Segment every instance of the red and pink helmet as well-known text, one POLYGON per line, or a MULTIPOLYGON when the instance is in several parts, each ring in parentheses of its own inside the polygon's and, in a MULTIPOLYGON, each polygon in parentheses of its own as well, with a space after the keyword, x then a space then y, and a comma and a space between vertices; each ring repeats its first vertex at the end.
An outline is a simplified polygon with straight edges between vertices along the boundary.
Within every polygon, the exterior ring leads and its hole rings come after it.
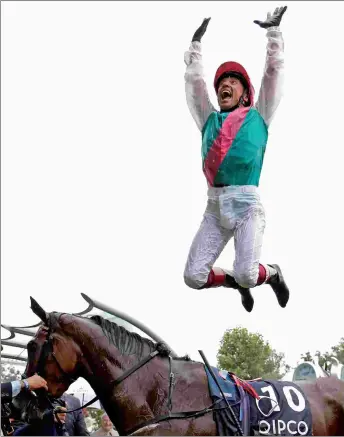
POLYGON ((233 76, 238 77, 242 81, 244 86, 247 88, 248 92, 249 101, 249 105, 252 106, 254 101, 254 89, 251 82, 250 78, 247 72, 244 67, 240 64, 236 62, 230 61, 231 62, 226 62, 220 65, 216 72, 214 80, 214 87, 217 94, 218 86, 220 80, 228 75, 229 77, 233 72, 233 76))

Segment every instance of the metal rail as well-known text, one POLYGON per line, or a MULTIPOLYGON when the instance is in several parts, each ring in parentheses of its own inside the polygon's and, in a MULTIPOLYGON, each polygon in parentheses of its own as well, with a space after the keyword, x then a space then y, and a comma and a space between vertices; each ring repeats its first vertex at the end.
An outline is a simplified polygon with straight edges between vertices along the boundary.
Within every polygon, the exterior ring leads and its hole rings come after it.
POLYGON ((27 344, 26 343, 22 343, 6 340, 1 340, 1 345, 9 346, 14 347, 25 349, 27 348, 27 344))
POLYGON ((5 365, 15 366, 26 367, 26 362, 18 361, 14 361, 13 362, 14 358, 9 359, 3 358, 1 360, 1 364, 2 366, 5 365))
MULTIPOLYGON (((34 336, 36 333, 36 331, 20 327, 12 327, 7 325, 1 324, 1 328, 2 327, 7 330, 12 334, 15 334, 15 333, 28 336, 34 337, 34 336)), ((13 336, 4 340, 9 340, 10 338, 14 338, 14 335, 13 336)))
MULTIPOLYGON (((131 324, 143 332, 156 342, 162 342, 171 350, 171 354, 173 357, 177 357, 176 352, 157 334, 145 325, 127 314, 102 303, 94 299, 83 293, 80 294, 88 304, 88 306, 85 310, 78 313, 73 313, 73 315, 80 316, 87 315, 92 309, 98 309, 123 320, 131 324)), ((42 322, 36 323, 38 324, 22 327, 14 327, 2 324, 0 325, 9 332, 10 336, 1 340, 1 345, 26 349, 27 347, 26 343, 21 343, 15 340, 15 334, 25 335, 31 337, 35 337, 36 331, 29 328, 39 327, 42 322)), ((26 361, 28 358, 20 357, 18 358, 9 354, 1 354, 2 358, 18 359, 20 361, 26 361)))
MULTIPOLYGON (((27 357, 14 356, 10 354, 6 354, 2 353, 1 355, 1 359, 2 358, 12 359, 25 362, 27 361, 27 357)), ((13 364, 15 364, 14 362, 13 364)))

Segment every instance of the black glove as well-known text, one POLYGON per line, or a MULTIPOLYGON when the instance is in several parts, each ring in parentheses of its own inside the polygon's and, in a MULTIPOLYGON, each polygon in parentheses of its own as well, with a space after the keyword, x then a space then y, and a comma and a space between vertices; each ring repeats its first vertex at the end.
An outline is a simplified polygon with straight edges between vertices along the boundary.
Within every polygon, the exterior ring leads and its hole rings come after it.
POLYGON ((280 7, 275 9, 274 13, 272 15, 269 13, 267 14, 267 18, 264 22, 257 20, 254 21, 254 23, 259 25, 261 27, 266 29, 272 27, 279 26, 283 15, 287 9, 287 6, 283 6, 285 7, 280 7))
POLYGON ((205 33, 208 25, 211 18, 205 18, 202 23, 201 25, 196 31, 193 36, 192 41, 192 42, 196 41, 201 42, 201 40, 205 33))

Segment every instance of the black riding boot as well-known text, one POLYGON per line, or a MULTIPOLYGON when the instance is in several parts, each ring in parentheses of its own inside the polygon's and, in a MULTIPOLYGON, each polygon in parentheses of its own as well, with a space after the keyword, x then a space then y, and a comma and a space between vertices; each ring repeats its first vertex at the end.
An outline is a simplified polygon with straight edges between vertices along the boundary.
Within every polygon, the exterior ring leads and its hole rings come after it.
POLYGON ((286 306, 289 299, 289 290, 284 280, 281 269, 280 268, 277 264, 269 264, 268 266, 272 267, 276 272, 276 273, 271 276, 266 282, 266 284, 269 284, 273 290, 277 298, 279 305, 284 308, 286 306))
POLYGON ((254 300, 250 290, 249 288, 244 288, 239 285, 234 278, 228 271, 224 270, 223 270, 225 274, 225 283, 222 285, 225 287, 232 288, 238 290, 241 295, 241 298, 242 304, 246 310, 246 311, 251 312, 253 308, 254 304, 254 300))

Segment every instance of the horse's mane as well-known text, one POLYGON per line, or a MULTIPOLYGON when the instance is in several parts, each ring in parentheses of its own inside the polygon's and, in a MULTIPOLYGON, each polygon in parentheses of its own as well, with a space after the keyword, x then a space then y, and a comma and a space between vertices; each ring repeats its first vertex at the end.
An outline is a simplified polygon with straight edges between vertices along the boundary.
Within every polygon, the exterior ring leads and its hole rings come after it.
MULTIPOLYGON (((130 332, 123 327, 98 315, 95 315, 87 318, 102 328, 103 332, 109 341, 124 355, 131 355, 133 354, 138 355, 139 360, 147 354, 147 349, 145 351, 145 345, 148 350, 149 353, 156 349, 156 343, 146 338, 142 337, 136 333, 130 332)), ((174 359, 188 361, 193 361, 187 355, 183 357, 174 357, 174 359)))
POLYGON ((89 319, 101 327, 105 335, 111 343, 113 343, 120 352, 125 355, 129 355, 136 354, 140 358, 142 358, 145 352, 145 345, 149 352, 154 351, 156 347, 155 343, 148 339, 142 337, 138 334, 127 331, 123 326, 118 325, 114 322, 112 322, 98 315, 89 317, 89 319))

